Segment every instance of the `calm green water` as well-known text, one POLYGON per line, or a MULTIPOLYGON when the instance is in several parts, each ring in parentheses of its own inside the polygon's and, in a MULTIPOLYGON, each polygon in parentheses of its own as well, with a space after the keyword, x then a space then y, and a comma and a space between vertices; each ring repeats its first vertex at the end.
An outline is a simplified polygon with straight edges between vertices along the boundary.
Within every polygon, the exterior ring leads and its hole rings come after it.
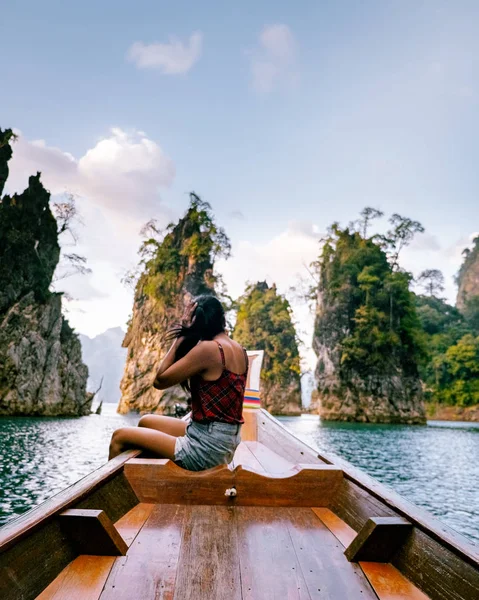
MULTIPOLYGON (((281 418, 282 422, 307 443, 321 451, 340 455, 415 503, 427 509, 455 529, 473 540, 479 540, 479 424, 431 422, 427 427, 320 423, 319 417, 305 415, 295 418, 281 418)), ((104 415, 76 418, 0 418, 0 524, 38 504, 78 480, 106 462, 110 435, 117 427, 136 424, 138 417, 134 415, 122 416, 116 414, 114 405, 104 405, 104 415)))

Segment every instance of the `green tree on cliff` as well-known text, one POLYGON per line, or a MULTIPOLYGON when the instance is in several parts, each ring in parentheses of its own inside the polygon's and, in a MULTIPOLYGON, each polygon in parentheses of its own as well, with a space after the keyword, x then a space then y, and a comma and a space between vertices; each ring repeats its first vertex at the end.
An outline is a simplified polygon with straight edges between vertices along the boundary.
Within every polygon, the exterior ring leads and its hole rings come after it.
MULTIPOLYGON (((237 318, 233 333, 233 338, 248 349, 265 350, 262 372, 262 394, 264 403, 266 407, 274 403, 274 398, 270 397, 273 393, 280 395, 284 393, 289 395, 285 404, 295 405, 298 413, 301 405, 300 370, 300 360, 298 348, 298 340, 292 318, 292 312, 288 300, 278 293, 275 285, 269 286, 265 281, 247 285, 245 293, 237 302, 237 318)), ((276 412, 295 412, 291 408, 283 410, 276 408, 276 412)), ((280 406, 282 401, 278 396, 276 406, 280 406)))
POLYGON ((224 230, 216 225, 210 205, 202 200, 195 194, 190 193, 190 205, 184 217, 179 220, 177 224, 170 223, 164 231, 160 230, 155 220, 148 221, 142 231, 145 238, 140 249, 140 266, 141 274, 137 278, 134 273, 127 276, 136 281, 137 294, 144 295, 155 301, 156 307, 166 319, 162 326, 173 318, 180 318, 185 294, 192 296, 208 293, 217 294, 222 288, 221 278, 214 270, 214 262, 221 257, 229 257, 231 249, 230 242, 224 230))
POLYGON ((316 324, 316 338, 337 339, 340 365, 343 372, 352 371, 364 377, 374 374, 385 375, 393 373, 400 367, 405 375, 417 375, 417 365, 425 353, 421 343, 421 328, 416 314, 413 295, 409 290, 411 275, 397 269, 397 255, 411 237, 418 224, 395 214, 392 223, 399 231, 391 230, 387 236, 392 249, 389 259, 383 244, 374 236, 366 238, 359 232, 334 224, 324 242, 321 255, 316 265, 319 272, 319 285, 313 292, 321 295, 323 305, 331 308, 319 315, 316 324), (406 228, 408 223, 412 225, 411 229, 406 228))

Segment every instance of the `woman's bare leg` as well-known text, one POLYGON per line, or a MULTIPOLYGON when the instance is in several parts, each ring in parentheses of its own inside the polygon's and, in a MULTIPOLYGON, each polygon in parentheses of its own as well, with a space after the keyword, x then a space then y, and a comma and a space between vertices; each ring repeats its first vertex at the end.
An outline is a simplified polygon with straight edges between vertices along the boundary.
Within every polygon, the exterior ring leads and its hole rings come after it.
POLYGON ((171 417, 148 414, 141 417, 137 426, 145 428, 152 429, 177 437, 185 435, 187 423, 177 418, 171 417))
POLYGON ((133 448, 143 449, 152 452, 161 458, 166 458, 174 460, 176 436, 151 429, 134 427, 125 427, 115 431, 112 436, 109 452, 109 460, 117 456, 126 450, 133 448))

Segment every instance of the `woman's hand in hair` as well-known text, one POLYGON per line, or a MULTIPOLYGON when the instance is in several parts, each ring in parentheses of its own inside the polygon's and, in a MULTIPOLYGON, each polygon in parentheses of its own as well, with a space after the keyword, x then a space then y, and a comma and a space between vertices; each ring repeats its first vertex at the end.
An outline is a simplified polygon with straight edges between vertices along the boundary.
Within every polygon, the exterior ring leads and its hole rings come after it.
POLYGON ((195 316, 194 314, 197 307, 197 303, 195 302, 191 302, 185 309, 182 320, 182 322, 185 327, 189 327, 193 324, 195 316))

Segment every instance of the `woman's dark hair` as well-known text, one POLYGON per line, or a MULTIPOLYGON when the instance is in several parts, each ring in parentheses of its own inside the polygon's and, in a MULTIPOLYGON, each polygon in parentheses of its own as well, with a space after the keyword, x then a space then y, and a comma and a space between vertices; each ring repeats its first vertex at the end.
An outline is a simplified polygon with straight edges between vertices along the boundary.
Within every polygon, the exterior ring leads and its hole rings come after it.
MULTIPOLYGON (((197 305, 193 313, 191 324, 186 325, 183 323, 176 326, 169 330, 165 336, 165 341, 171 341, 176 338, 184 337, 176 352, 175 358, 175 362, 182 358, 194 347, 202 340, 211 340, 217 335, 225 331, 226 323, 224 308, 221 303, 215 296, 209 295, 201 295, 193 299, 193 303, 197 305)), ((188 382, 184 382, 180 385, 185 389, 189 390, 188 382)))

